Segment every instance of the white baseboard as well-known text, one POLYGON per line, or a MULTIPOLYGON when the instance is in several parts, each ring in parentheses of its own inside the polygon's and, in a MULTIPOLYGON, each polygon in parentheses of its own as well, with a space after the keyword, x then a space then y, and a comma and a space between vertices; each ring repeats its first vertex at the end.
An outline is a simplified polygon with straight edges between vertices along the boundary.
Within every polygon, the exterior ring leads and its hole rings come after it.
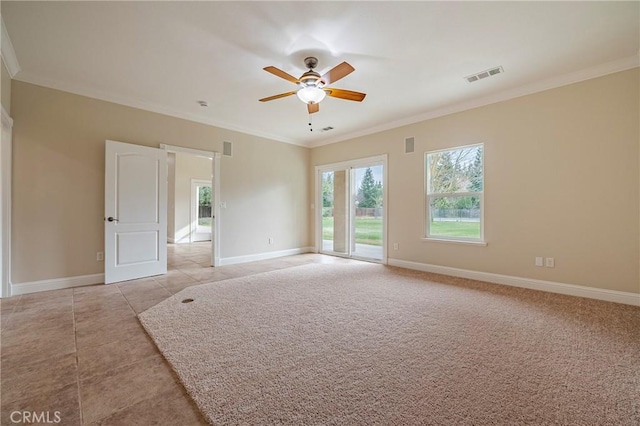
POLYGON ((250 255, 222 258, 220 260, 220 266, 250 262, 263 260, 305 253, 309 253, 315 250, 311 247, 302 247, 299 248, 277 251, 254 254, 250 255))
POLYGON ((494 283, 548 292, 595 299, 637 306, 640 306, 640 294, 582 286, 578 285, 511 276, 435 265, 421 263, 389 258, 388 265, 427 272, 459 277, 494 283))
MULTIPOLYGON (((71 277, 20 283, 11 283, 11 296, 19 295, 38 292, 55 290, 104 283, 104 273, 98 274, 71 277)), ((220 259, 220 266, 263 260, 280 257, 306 253, 314 252, 314 248, 310 247, 302 247, 300 248, 248 255, 220 259)))
POLYGON ((11 283, 11 295, 13 296, 31 293, 69 288, 88 285, 104 283, 104 273, 96 274, 63 278, 19 283, 11 283))

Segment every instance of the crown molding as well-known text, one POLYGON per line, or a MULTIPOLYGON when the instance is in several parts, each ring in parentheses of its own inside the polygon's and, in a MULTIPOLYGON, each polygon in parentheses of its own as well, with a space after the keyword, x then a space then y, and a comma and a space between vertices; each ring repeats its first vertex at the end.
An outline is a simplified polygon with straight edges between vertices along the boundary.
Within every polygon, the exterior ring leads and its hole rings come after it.
POLYGON ((45 78, 23 71, 16 80, 44 87, 74 94, 95 99, 139 109, 186 120, 217 127, 227 130, 235 131, 276 141, 295 145, 307 147, 305 143, 283 138, 277 135, 262 132, 258 132, 251 129, 201 117, 197 115, 178 111, 156 103, 146 102, 89 88, 74 84, 70 84, 51 79, 45 78))
POLYGON ((0 53, 4 64, 11 78, 13 78, 20 71, 20 67, 11 41, 4 22, 0 16, 0 38, 1 36, 0 45, 0 53))
MULTIPOLYGON (((381 124, 377 126, 318 141, 311 141, 307 142, 284 139, 277 135, 255 131, 251 129, 222 122, 175 110, 159 104, 146 102, 84 87, 41 77, 22 71, 17 80, 62 91, 165 115, 265 138, 280 142, 311 148, 332 144, 444 116, 528 95, 634 68, 640 66, 640 50, 638 54, 575 72, 554 77, 506 91, 448 106, 421 114, 390 122, 381 124)), ((3 35, 3 59, 5 40, 3 35)), ((11 52, 16 56, 11 45, 11 52)), ((5 31, 3 24, 2 29, 4 35, 5 31)), ((14 65, 17 66, 17 58, 14 65)))
POLYGON ((311 142, 308 146, 312 148, 340 142, 404 126, 480 107, 532 94, 619 72, 640 66, 640 50, 638 54, 578 71, 554 77, 506 91, 452 105, 425 113, 386 123, 360 131, 353 132, 320 141, 311 142))

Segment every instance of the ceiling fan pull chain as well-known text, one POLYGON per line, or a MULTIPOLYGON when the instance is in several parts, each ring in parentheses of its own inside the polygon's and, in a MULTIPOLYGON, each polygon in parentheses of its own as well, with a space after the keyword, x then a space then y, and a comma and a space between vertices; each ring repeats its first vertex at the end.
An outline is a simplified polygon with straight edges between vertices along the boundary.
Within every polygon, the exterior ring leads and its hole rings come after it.
POLYGON ((311 132, 313 131, 312 124, 312 114, 309 114, 309 121, 308 125, 310 126, 310 130, 311 132))

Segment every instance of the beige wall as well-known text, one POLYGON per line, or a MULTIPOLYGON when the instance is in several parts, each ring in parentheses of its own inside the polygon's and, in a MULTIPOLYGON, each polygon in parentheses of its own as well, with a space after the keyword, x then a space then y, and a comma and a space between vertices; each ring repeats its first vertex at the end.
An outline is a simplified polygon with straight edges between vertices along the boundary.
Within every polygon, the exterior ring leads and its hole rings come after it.
POLYGON ((190 241, 191 207, 191 180, 194 179, 211 181, 212 175, 212 161, 209 159, 187 154, 177 153, 175 165, 175 183, 174 238, 176 243, 187 243, 190 241))
POLYGON ((104 139, 154 146, 164 143, 220 152, 224 139, 234 143, 234 157, 222 157, 221 198, 228 205, 221 213, 221 254, 223 258, 308 246, 314 234, 309 207, 314 188, 312 166, 388 153, 389 160, 389 256, 396 259, 631 292, 640 292, 640 201, 639 70, 632 70, 311 150, 239 133, 19 82, 12 81, 12 116, 14 120, 13 277, 14 283, 100 273, 104 264, 95 261, 95 252, 103 249, 104 181, 104 139), (482 142, 485 146, 486 247, 420 241, 423 231, 423 155, 425 151, 482 142), (534 256, 555 257, 555 269, 534 267, 534 256), (405 136, 416 138, 416 153, 409 155, 401 153, 405 136), (274 237, 276 243, 268 245, 268 237, 274 237), (390 250, 396 241, 401 250, 390 250))
POLYGON ((311 155, 312 166, 388 153, 389 256, 396 259, 636 293, 640 292, 639 203, 640 182, 639 157, 639 70, 631 70, 347 141, 313 149, 311 155), (424 152, 481 142, 485 145, 485 229, 486 247, 422 241, 424 214, 424 152), (556 268, 534 267, 535 256, 555 257, 556 268), (415 136, 415 154, 403 154, 404 138, 415 136), (391 251, 392 243, 399 243, 399 251, 391 251))
POLYGON ((96 262, 96 252, 103 250, 104 182, 104 143, 106 139, 156 147, 162 143, 212 151, 222 151, 222 141, 231 141, 234 145, 234 156, 221 158, 221 197, 228 205, 221 213, 221 257, 232 257, 308 246, 308 217, 309 201, 307 197, 309 149, 149 112, 29 84, 14 80, 12 86, 13 147, 14 151, 12 247, 13 283, 101 273, 104 266, 102 262, 96 262), (274 245, 267 244, 269 236, 275 239, 274 245))
POLYGON ((1 71, 0 100, 2 106, 9 115, 11 115, 11 79, 10 75, 5 66, 4 61, 0 59, 1 64, 0 65, 1 71))

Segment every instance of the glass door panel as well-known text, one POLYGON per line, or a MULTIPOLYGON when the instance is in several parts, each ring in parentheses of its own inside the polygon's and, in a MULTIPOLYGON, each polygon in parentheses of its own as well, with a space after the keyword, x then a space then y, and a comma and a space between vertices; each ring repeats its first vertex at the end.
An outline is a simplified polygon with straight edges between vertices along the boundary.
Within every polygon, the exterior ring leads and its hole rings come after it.
POLYGON ((383 164, 365 167, 351 168, 352 183, 351 212, 351 256, 377 260, 383 260, 383 182, 383 164))
POLYGON ((339 171, 321 172, 322 192, 322 252, 343 254, 348 256, 347 197, 347 184, 346 180, 347 174, 345 170, 337 170, 339 171))
POLYGON ((211 183, 207 181, 194 179, 192 182, 191 209, 190 242, 206 241, 210 241, 212 237, 212 205, 211 201, 212 191, 211 183))
POLYGON ((197 193, 198 197, 197 202, 198 207, 197 230, 198 233, 211 233, 212 214, 211 195, 211 185, 197 186, 197 193))

